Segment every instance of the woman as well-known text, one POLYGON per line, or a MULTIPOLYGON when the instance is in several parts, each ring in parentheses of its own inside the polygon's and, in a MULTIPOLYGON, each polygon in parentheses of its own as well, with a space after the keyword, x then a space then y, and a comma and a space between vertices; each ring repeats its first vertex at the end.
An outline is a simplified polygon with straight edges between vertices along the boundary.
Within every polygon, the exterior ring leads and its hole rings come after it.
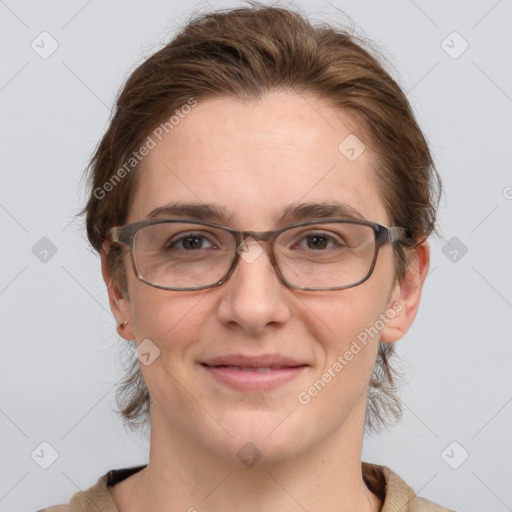
POLYGON ((400 414, 390 361, 394 343, 405 335, 415 317, 429 264, 428 237, 435 228, 439 183, 429 149, 402 91, 377 60, 352 35, 324 26, 315 28, 297 12, 255 4, 249 8, 215 12, 192 20, 175 39, 136 69, 125 85, 108 129, 90 162, 90 197, 85 209, 89 240, 101 256, 102 271, 120 337, 137 345, 138 358, 120 390, 123 418, 134 428, 150 418, 151 447, 148 465, 108 472, 89 490, 75 494, 62 510, 187 511, 417 511, 448 510, 416 495, 413 489, 387 467, 361 462, 363 430, 374 430, 400 414))

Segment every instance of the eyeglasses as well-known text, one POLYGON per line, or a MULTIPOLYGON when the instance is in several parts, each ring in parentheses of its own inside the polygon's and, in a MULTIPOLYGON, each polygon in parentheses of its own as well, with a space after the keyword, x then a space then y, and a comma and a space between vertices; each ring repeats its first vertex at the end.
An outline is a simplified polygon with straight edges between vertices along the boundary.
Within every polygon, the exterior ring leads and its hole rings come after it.
POLYGON ((213 223, 196 220, 168 219, 142 220, 122 227, 114 227, 109 230, 111 243, 129 246, 132 265, 137 278, 147 284, 160 289, 190 291, 216 287, 227 281, 234 271, 241 258, 249 263, 264 250, 258 244, 250 256, 249 246, 259 241, 268 243, 270 260, 280 280, 288 287, 305 290, 340 290, 356 286, 367 280, 373 272, 380 247, 386 243, 407 242, 404 227, 386 227, 370 221, 341 219, 311 220, 264 232, 241 231, 213 223))

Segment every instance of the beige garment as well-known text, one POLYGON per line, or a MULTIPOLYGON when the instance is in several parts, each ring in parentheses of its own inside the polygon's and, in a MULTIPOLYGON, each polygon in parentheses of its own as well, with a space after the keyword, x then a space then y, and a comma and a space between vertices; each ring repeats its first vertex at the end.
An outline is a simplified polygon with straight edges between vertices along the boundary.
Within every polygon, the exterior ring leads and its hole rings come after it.
MULTIPOLYGON (((369 489, 383 500, 383 506, 380 512, 453 512, 430 501, 416 496, 414 490, 410 487, 396 474, 387 467, 368 463, 362 462, 362 469, 363 477, 369 489)), ((112 470, 100 477, 97 483, 85 491, 81 491, 73 495, 68 505, 59 505, 43 509, 37 512, 119 512, 107 488, 123 480, 146 466, 138 466, 136 467, 117 470, 112 470)))

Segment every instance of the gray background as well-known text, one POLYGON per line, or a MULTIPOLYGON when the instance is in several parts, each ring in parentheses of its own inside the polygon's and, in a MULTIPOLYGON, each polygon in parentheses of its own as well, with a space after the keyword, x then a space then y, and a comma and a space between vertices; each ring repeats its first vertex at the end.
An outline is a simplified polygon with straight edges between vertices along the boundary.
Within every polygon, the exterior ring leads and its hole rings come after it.
MULTIPOLYGON (((124 342, 117 337, 100 272, 99 258, 88 248, 80 221, 73 217, 85 200, 81 172, 108 123, 109 111, 119 87, 136 65, 167 41, 193 10, 237 5, 241 2, 136 1, 0 1, 0 137, 1 149, 0 226, 2 238, 0 285, 1 342, 0 479, 0 511, 33 512, 44 506, 67 502, 72 493, 90 487, 105 471, 147 462, 147 440, 126 432, 114 412, 113 387, 121 375, 120 356, 124 342), (48 52, 52 43, 45 31, 59 44, 56 52, 44 59, 31 46, 48 52), (46 241, 39 241, 46 236, 58 250, 41 261, 46 241), (51 449, 39 443, 48 442, 59 455, 47 470, 39 466, 51 462, 51 449)), ((424 496, 461 512, 512 510, 511 430, 512 410, 511 359, 512 263, 512 188, 510 128, 512 101, 511 41, 512 7, 511 0, 449 1, 398 0, 390 2, 345 0, 334 3, 297 2, 314 19, 347 23, 339 8, 351 17, 357 29, 380 45, 390 59, 428 137, 446 188, 439 213, 444 236, 432 240, 432 263, 417 321, 398 346, 407 378, 401 389, 405 413, 400 426, 364 441, 363 460, 388 465, 424 496)))

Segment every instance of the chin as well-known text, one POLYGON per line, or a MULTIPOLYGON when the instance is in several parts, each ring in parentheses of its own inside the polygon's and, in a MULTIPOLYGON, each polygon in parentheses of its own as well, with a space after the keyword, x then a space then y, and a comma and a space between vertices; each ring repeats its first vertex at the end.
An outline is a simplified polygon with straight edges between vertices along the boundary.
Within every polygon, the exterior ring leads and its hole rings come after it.
MULTIPOLYGON (((288 416, 282 412, 245 411, 239 413, 234 417, 223 419, 222 426, 233 436, 225 435, 222 440, 217 439, 212 451, 220 451, 218 456, 225 457, 228 452, 229 456, 237 459, 237 465, 240 463, 249 467, 256 462, 260 467, 266 465, 284 461, 295 457, 307 449, 308 430, 304 421, 299 421, 298 415, 292 414, 288 416)), ((312 424, 310 431, 317 432, 315 428, 312 424)), ((314 445, 314 439, 310 440, 314 445)), ((208 441, 212 441, 211 436, 208 441)))

